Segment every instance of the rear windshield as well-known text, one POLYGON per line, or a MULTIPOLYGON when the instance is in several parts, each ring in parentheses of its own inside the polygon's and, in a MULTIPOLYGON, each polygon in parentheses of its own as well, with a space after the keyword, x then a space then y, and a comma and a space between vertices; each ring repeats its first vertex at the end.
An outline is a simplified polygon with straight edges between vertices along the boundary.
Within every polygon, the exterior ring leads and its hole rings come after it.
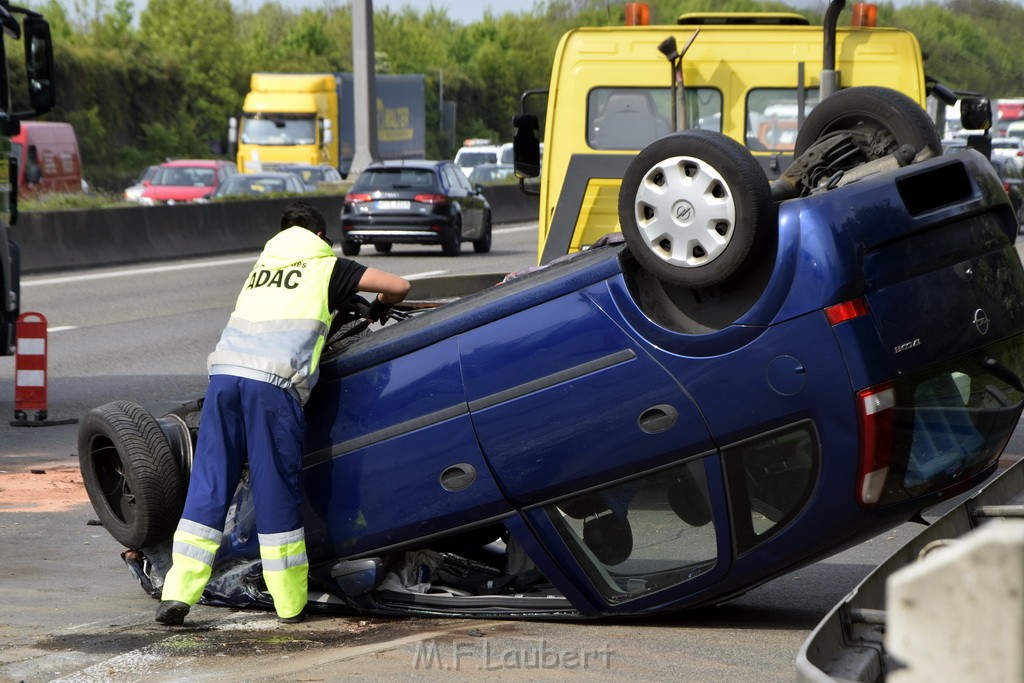
POLYGON ((886 486, 880 502, 886 504, 929 493, 975 475, 994 463, 1019 420, 1024 402, 1021 379, 1024 374, 1024 341, 1018 336, 927 370, 894 381, 894 426, 893 449, 886 486))
POLYGON ((162 167, 150 183, 156 186, 183 186, 206 187, 215 185, 215 169, 206 167, 162 167))
POLYGON ((494 152, 478 151, 472 152, 463 152, 458 155, 456 162, 459 166, 476 166, 481 164, 498 162, 498 155, 494 152))
POLYGON ((353 186, 352 190, 367 190, 371 189, 388 190, 404 190, 408 189, 425 190, 437 188, 437 176, 432 170, 422 169, 396 168, 394 169, 372 169, 363 172, 353 186))
POLYGON ((246 175, 236 175, 225 181, 221 188, 221 194, 241 193, 246 194, 261 194, 275 192, 289 192, 292 188, 288 187, 284 178, 246 175))

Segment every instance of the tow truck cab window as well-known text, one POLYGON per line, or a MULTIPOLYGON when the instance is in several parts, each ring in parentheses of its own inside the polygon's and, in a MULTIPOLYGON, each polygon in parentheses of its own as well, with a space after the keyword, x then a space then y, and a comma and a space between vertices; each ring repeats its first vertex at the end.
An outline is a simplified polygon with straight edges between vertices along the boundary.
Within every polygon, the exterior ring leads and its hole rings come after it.
MULTIPOLYGON (((659 88, 593 88, 588 95, 587 118, 587 143, 593 149, 640 150, 655 140, 672 132, 672 108, 670 87, 659 88)), ((688 88, 685 92, 685 107, 687 128, 697 128, 721 132, 722 98, 721 92, 713 88, 688 88)))
MULTIPOLYGON (((757 151, 770 151, 793 152, 800 122, 799 97, 798 89, 793 88, 762 88, 752 90, 747 94, 746 109, 746 124, 745 137, 748 148, 757 151)), ((819 101, 819 92, 817 88, 809 88, 805 90, 804 118, 819 101)))

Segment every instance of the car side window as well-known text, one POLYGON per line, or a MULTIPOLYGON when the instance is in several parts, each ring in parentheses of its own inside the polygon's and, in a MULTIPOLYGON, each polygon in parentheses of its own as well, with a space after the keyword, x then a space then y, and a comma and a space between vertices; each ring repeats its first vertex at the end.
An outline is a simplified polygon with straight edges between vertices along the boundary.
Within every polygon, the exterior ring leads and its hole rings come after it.
POLYGON ((722 457, 732 512, 734 542, 737 554, 742 554, 770 538, 794 520, 810 499, 817 481, 820 461, 820 439, 812 422, 805 421, 722 448, 722 457))
POLYGON ((693 579, 714 569, 719 560, 715 524, 704 458, 688 461, 639 478, 583 493, 543 508, 570 550, 605 599, 612 604, 625 602, 693 579))
POLYGON ((448 165, 443 167, 442 174, 446 185, 452 190, 461 190, 465 191, 466 188, 460 183, 460 175, 464 180, 465 176, 456 167, 448 165))
POLYGON ((454 185, 464 191, 469 192, 473 192, 472 187, 465 174, 461 172, 458 168, 453 165, 446 167, 446 172, 450 174, 454 180, 454 185))

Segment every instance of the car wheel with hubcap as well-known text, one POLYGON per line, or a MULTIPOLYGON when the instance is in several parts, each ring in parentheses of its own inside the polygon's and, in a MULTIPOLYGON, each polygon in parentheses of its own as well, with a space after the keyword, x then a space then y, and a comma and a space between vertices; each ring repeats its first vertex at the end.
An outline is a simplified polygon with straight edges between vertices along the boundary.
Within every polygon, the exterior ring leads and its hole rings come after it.
POLYGON ((618 211, 621 229, 631 252, 643 268, 665 282, 686 287, 701 288, 724 283, 739 274, 758 258, 772 227, 774 214, 769 183, 764 171, 748 150, 726 136, 712 131, 691 130, 662 137, 640 152, 626 169, 620 189, 618 211))

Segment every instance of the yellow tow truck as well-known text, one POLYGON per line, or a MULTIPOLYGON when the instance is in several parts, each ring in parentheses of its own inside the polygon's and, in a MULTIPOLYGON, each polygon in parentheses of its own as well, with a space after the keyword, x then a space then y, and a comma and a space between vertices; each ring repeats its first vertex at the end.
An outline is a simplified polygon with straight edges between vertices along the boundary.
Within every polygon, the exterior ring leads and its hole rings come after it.
MULTIPOLYGON (((959 95, 927 78, 920 46, 914 34, 897 28, 875 26, 876 7, 863 4, 854 5, 853 25, 837 27, 844 0, 831 1, 823 26, 813 26, 805 16, 793 13, 713 13, 681 15, 675 25, 634 25, 574 29, 563 35, 554 58, 549 88, 523 93, 521 114, 515 119, 517 172, 521 179, 539 177, 539 261, 543 264, 561 255, 580 250, 617 228, 618 192, 623 173, 638 151, 659 138, 679 130, 702 129, 720 132, 746 146, 773 180, 788 168, 797 150, 797 138, 806 114, 838 89, 877 85, 902 93, 923 107, 945 114, 945 106, 928 106, 929 93, 944 105, 955 103, 959 95), (543 152, 543 174, 540 170, 540 148, 543 152)), ((868 112, 868 116, 887 118, 890 113, 868 112)))

